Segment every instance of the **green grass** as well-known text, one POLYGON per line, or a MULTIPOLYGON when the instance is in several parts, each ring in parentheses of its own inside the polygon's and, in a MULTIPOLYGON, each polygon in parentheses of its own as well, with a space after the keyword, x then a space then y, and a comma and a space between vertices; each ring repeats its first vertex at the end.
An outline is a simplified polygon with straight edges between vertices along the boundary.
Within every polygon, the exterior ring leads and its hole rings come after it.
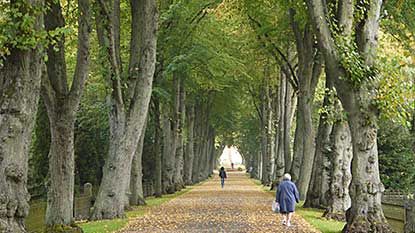
MULTIPOLYGON (((187 187, 187 188, 173 194, 165 195, 160 198, 150 197, 146 198, 147 205, 143 206, 139 206, 133 207, 132 211, 127 211, 126 214, 127 218, 121 219, 107 220, 84 222, 79 223, 79 226, 83 229, 85 233, 110 233, 118 230, 126 226, 129 220, 137 217, 142 216, 152 207, 158 206, 191 190, 191 187, 187 187)), ((46 208, 46 201, 37 201, 31 203, 31 208, 28 216, 26 220, 26 225, 29 233, 39 233, 43 231, 45 226, 44 220, 45 216, 46 208)))
POLYGON ((317 229, 321 231, 323 233, 337 233, 341 232, 346 222, 342 222, 333 220, 329 220, 325 218, 322 217, 324 211, 319 209, 305 208, 302 207, 303 203, 302 201, 298 206, 296 210, 296 213, 300 215, 308 222, 317 229))
POLYGON ((45 224, 46 202, 42 200, 43 201, 32 201, 30 204, 30 209, 29 214, 25 221, 28 232, 33 233, 39 233, 43 231, 45 224))
POLYGON ((158 206, 162 204, 191 190, 191 188, 187 188, 173 194, 165 195, 160 198, 149 197, 146 200, 147 205, 143 206, 139 206, 133 207, 132 211, 127 211, 126 214, 127 218, 123 219, 106 220, 87 222, 80 223, 79 225, 85 233, 110 233, 121 229, 126 226, 129 220, 142 216, 152 207, 158 206))
POLYGON ((127 225, 128 221, 127 217, 124 219, 105 220, 99 221, 90 222, 79 224, 79 225, 83 230, 86 233, 110 233, 118 230, 122 228, 127 225))

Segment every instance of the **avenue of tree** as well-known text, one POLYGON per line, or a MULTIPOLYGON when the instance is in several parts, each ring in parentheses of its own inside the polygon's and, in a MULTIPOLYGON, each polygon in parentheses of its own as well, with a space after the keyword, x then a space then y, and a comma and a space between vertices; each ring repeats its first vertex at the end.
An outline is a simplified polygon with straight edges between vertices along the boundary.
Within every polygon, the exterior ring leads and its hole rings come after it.
POLYGON ((253 0, 29 0, 1 1, 0 33, 0 232, 27 233, 24 221, 29 213, 30 195, 47 199, 46 232, 82 232, 74 223, 74 196, 86 182, 94 184, 95 203, 89 220, 122 218, 130 206, 145 205, 143 184, 151 184, 156 197, 176 192, 211 177, 225 145, 234 145, 239 149, 252 178, 260 179, 262 183, 274 189, 285 173, 291 174, 307 207, 326 209, 324 217, 347 221, 343 232, 392 232, 382 212, 381 196, 385 189, 414 192, 415 172, 415 2, 399 0, 253 0))

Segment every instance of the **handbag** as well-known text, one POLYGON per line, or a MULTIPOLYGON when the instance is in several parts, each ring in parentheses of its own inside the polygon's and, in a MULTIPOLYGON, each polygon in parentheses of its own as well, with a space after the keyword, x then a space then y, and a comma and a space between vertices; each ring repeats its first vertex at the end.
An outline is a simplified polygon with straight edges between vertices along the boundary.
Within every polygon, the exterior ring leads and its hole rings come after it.
POLYGON ((280 211, 280 207, 279 203, 274 200, 272 203, 272 211, 275 213, 279 213, 280 211))

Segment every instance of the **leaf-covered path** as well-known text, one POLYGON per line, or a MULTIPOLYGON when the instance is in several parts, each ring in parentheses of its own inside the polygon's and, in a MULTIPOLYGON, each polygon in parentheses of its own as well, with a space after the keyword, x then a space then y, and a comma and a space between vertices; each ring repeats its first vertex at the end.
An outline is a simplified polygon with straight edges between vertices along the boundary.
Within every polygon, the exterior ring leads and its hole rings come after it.
POLYGON ((230 172, 224 189, 221 189, 219 179, 217 175, 213 178, 200 185, 196 186, 187 193, 151 210, 145 216, 132 220, 128 226, 122 232, 127 233, 138 232, 146 232, 150 233, 161 232, 190 232, 198 233, 207 232, 211 233, 226 232, 285 232, 306 232, 308 233, 319 232, 314 229, 303 219, 299 216, 295 215, 293 221, 293 226, 289 227, 281 225, 281 216, 272 212, 270 207, 273 197, 268 193, 262 191, 260 187, 256 185, 242 172, 230 172))

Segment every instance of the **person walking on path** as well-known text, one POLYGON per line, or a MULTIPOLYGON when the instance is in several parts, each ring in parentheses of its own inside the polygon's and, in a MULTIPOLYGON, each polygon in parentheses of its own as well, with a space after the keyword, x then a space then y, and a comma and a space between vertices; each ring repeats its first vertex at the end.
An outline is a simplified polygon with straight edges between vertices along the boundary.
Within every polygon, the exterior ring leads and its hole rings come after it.
POLYGON ((287 173, 283 176, 283 180, 279 185, 277 189, 276 196, 276 202, 279 203, 280 207, 280 212, 283 216, 283 225, 290 226, 291 226, 291 219, 293 214, 295 210, 295 204, 299 202, 299 193, 296 186, 291 180, 291 175, 287 173))
POLYGON ((221 179, 221 187, 224 188, 224 184, 225 180, 227 177, 227 175, 225 171, 224 167, 221 167, 219 172, 219 176, 221 179))

